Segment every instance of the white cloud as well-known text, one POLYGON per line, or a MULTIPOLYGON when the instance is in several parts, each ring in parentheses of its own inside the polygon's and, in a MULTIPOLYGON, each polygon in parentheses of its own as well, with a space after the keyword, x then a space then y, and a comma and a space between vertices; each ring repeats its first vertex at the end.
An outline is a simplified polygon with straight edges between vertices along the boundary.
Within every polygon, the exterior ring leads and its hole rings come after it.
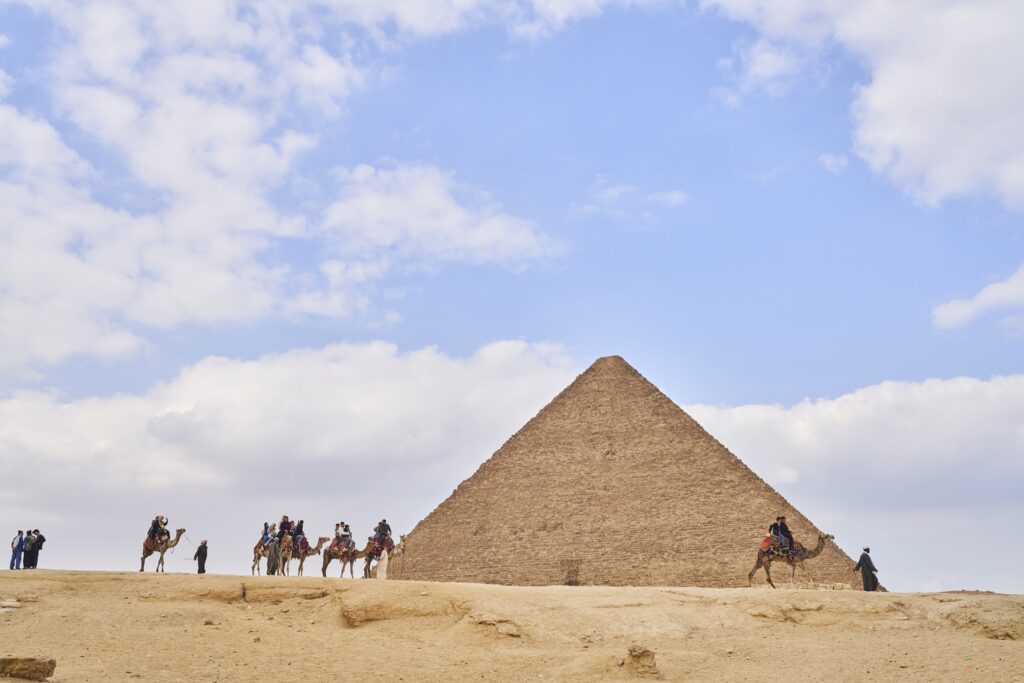
POLYGON ((1024 307, 1024 264, 1014 274, 1005 280, 988 285, 968 299, 956 299, 942 304, 934 308, 932 312, 934 325, 940 328, 953 328, 966 325, 979 315, 987 312, 1004 309, 1024 307))
POLYGON ((577 370, 557 345, 495 342, 464 358, 448 356, 431 347, 403 353, 390 344, 379 342, 294 351, 247 361, 211 357, 185 369, 172 380, 141 393, 69 400, 43 392, 22 392, 0 403, 0 517, 40 526, 51 540, 46 564, 68 567, 131 567, 147 519, 161 512, 217 547, 220 571, 247 572, 250 547, 262 522, 285 512, 307 520, 310 534, 324 533, 342 518, 363 534, 383 514, 404 534, 568 382, 577 370), (118 518, 119 531, 100 552, 83 528, 103 528, 118 518), (26 477, 26 464, 46 476, 26 477))
POLYGON ((702 7, 719 9, 728 18, 752 24, 762 34, 759 42, 771 46, 765 59, 748 58, 740 89, 750 90, 758 82, 771 89, 801 61, 806 63, 834 44, 851 53, 868 71, 868 82, 856 89, 853 105, 856 152, 877 171, 885 173, 924 202, 935 203, 947 197, 992 193, 1010 207, 1024 207, 1024 129, 1018 123, 1024 116, 1024 44, 1019 39, 1019 27, 1024 24, 1024 5, 1012 0, 949 0, 894 3, 883 0, 856 2, 797 0, 783 3, 765 0, 702 0, 702 7), (790 57, 772 56, 778 49, 790 57))
POLYGON ((848 164, 848 160, 845 155, 839 154, 824 153, 819 156, 819 162, 828 172, 835 174, 841 173, 845 169, 848 164))
MULTIPOLYGON (((61 121, 42 120, 8 106, 0 110, 0 256, 7 264, 0 274, 0 374, 18 374, 80 354, 116 356, 140 349, 150 328, 168 328, 183 324, 249 321, 284 312, 341 316, 370 311, 369 273, 383 278, 386 261, 413 268, 457 261, 518 265, 553 252, 552 244, 533 224, 500 211, 493 201, 456 183, 450 174, 428 167, 400 164, 359 184, 353 177, 325 202, 364 210, 357 223, 334 214, 329 237, 321 228, 322 205, 294 209, 277 196, 298 176, 298 161, 344 108, 347 98, 371 78, 385 29, 399 35, 434 35, 486 21, 514 22, 525 15, 500 11, 500 3, 463 1, 355 3, 347 0, 276 5, 209 0, 171 3, 114 2, 57 2, 32 4, 55 23, 58 39, 51 62, 40 69, 61 121), (278 247, 285 240, 312 253, 327 253, 324 264, 291 263, 278 247), (90 141, 90 157, 83 159, 57 130, 71 123, 90 141), (412 192, 391 207, 370 207, 382 194, 412 192), (372 29, 370 38, 362 37, 353 27, 372 29)), ((9 86, 7 76, 0 72, 0 97, 9 86)))
POLYGON ((1024 482, 1024 374, 983 380, 963 378, 917 382, 885 382, 833 399, 806 400, 794 406, 764 405, 721 407, 698 405, 685 407, 692 416, 820 526, 832 531, 849 551, 869 542, 885 558, 898 590, 924 589, 925 556, 939 560, 961 526, 975 547, 989 548, 985 564, 966 573, 974 583, 945 587, 1019 590, 1022 585, 1010 569, 1024 561, 1024 550, 1002 541, 1024 513, 1019 491, 1024 482))
POLYGON ((13 78, 2 69, 0 69, 0 100, 4 100, 10 92, 11 87, 13 83, 13 78))
POLYGON ((581 205, 573 205, 573 211, 583 215, 597 214, 638 225, 648 225, 656 223, 666 210, 681 206, 689 201, 689 195, 682 190, 648 191, 630 183, 612 183, 606 175, 599 175, 594 183, 589 200, 581 205))
POLYGON ((797 53, 783 45, 773 41, 762 39, 737 47, 735 57, 722 60, 719 64, 720 68, 730 71, 735 82, 732 87, 717 89, 717 95, 729 106, 738 106, 745 96, 757 91, 764 92, 771 96, 781 96, 791 87, 801 70, 801 58, 797 53))
POLYGON ((323 225, 341 253, 392 255, 394 259, 426 264, 454 261, 477 263, 496 262, 522 262, 547 256, 556 252, 557 246, 538 232, 532 223, 503 213, 486 194, 457 182, 453 174, 431 166, 399 163, 382 169, 363 164, 351 169, 338 169, 337 175, 340 180, 339 198, 326 209, 323 225))
POLYGON ((684 205, 689 199, 688 194, 680 190, 669 190, 671 191, 657 192, 649 194, 645 197, 645 201, 652 203, 661 204, 672 207, 684 205))
POLYGON ((10 39, 7 35, 0 33, 0 49, 7 47, 11 43, 10 39))

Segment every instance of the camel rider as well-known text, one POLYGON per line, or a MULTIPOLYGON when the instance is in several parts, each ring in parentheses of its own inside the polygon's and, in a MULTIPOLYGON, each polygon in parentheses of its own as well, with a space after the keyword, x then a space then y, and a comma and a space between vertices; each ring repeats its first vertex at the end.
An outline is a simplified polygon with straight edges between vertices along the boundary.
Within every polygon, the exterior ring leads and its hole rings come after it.
POLYGON ((155 542, 159 534, 162 527, 161 522, 162 516, 158 515, 152 520, 151 525, 148 531, 147 536, 148 539, 155 542))
POLYGON ((383 545, 386 541, 387 537, 391 535, 391 529, 385 519, 382 519, 374 530, 375 535, 374 538, 379 544, 383 545))
POLYGON ((793 536, 786 523, 786 518, 784 515, 776 518, 776 521, 769 528, 769 532, 773 538, 778 540, 780 547, 783 552, 791 552, 794 547, 794 541, 793 536))
POLYGON ((279 524, 277 537, 278 541, 281 541, 285 535, 289 535, 292 528, 292 524, 289 520, 288 515, 283 515, 281 520, 279 524))
POLYGON ((269 542, 271 534, 271 526, 269 522, 265 522, 263 526, 263 530, 260 543, 261 547, 266 545, 269 542))
POLYGON ((771 524, 768 530, 774 546, 776 543, 782 552, 786 552, 787 546, 787 539, 782 530, 783 521, 783 517, 776 517, 775 522, 771 524))
POLYGON ((302 550, 304 549, 303 545, 305 540, 304 531, 304 520, 300 520, 295 526, 291 533, 293 540, 293 544, 295 548, 302 550))
POLYGON ((792 533, 787 525, 785 514, 779 518, 779 528, 781 537, 786 540, 784 542, 790 552, 794 551, 796 548, 795 540, 792 533))
POLYGON ((354 549, 355 545, 350 528, 348 524, 342 523, 342 532, 341 530, 340 540, 344 548, 349 549, 354 549))
POLYGON ((165 516, 159 515, 154 520, 150 528, 149 537, 152 541, 157 542, 162 538, 169 538, 170 534, 167 528, 168 520, 165 516))

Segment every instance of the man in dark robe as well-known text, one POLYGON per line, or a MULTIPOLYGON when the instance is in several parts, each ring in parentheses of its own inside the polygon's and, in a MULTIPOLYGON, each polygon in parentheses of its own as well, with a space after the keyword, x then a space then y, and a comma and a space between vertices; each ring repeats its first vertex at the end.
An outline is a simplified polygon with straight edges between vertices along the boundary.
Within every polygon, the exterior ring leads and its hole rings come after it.
POLYGON ((202 540, 195 553, 193 559, 198 561, 198 573, 202 574, 206 573, 205 566, 207 558, 208 550, 207 540, 202 540))
POLYGON ((280 566, 281 556, 280 544, 276 539, 272 539, 268 550, 267 569, 267 575, 276 575, 280 566))
POLYGON ((859 560, 853 570, 855 572, 860 571, 862 575, 863 590, 871 592, 876 591, 879 585, 876 574, 877 570, 869 554, 870 548, 865 546, 859 560))
POLYGON ((38 560, 39 554, 46 540, 45 536, 37 528, 32 532, 35 537, 35 541, 33 547, 31 563, 31 568, 35 569, 38 565, 38 560))

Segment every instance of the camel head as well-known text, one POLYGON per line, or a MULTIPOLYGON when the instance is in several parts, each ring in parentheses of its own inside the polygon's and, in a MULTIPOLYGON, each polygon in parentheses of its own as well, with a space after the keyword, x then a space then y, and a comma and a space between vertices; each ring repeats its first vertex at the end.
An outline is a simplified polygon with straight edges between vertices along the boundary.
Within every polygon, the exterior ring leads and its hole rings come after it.
POLYGON ((830 534, 823 534, 819 536, 821 537, 821 538, 827 541, 834 540, 834 535, 830 534))
POLYGON ((186 529, 182 528, 180 528, 176 530, 176 538, 180 538, 186 531, 186 529))
POLYGON ((322 546, 330 540, 328 537, 322 536, 318 538, 316 546, 310 549, 313 554, 318 555, 321 551, 322 546))

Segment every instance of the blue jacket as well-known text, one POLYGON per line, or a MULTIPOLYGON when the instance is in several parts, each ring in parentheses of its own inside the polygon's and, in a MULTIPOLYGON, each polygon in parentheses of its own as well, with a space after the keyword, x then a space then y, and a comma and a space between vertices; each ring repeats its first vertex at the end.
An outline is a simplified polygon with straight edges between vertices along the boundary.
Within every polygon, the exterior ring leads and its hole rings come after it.
POLYGON ((11 548, 16 552, 22 552, 24 548, 24 536, 16 536, 12 541, 11 548))

